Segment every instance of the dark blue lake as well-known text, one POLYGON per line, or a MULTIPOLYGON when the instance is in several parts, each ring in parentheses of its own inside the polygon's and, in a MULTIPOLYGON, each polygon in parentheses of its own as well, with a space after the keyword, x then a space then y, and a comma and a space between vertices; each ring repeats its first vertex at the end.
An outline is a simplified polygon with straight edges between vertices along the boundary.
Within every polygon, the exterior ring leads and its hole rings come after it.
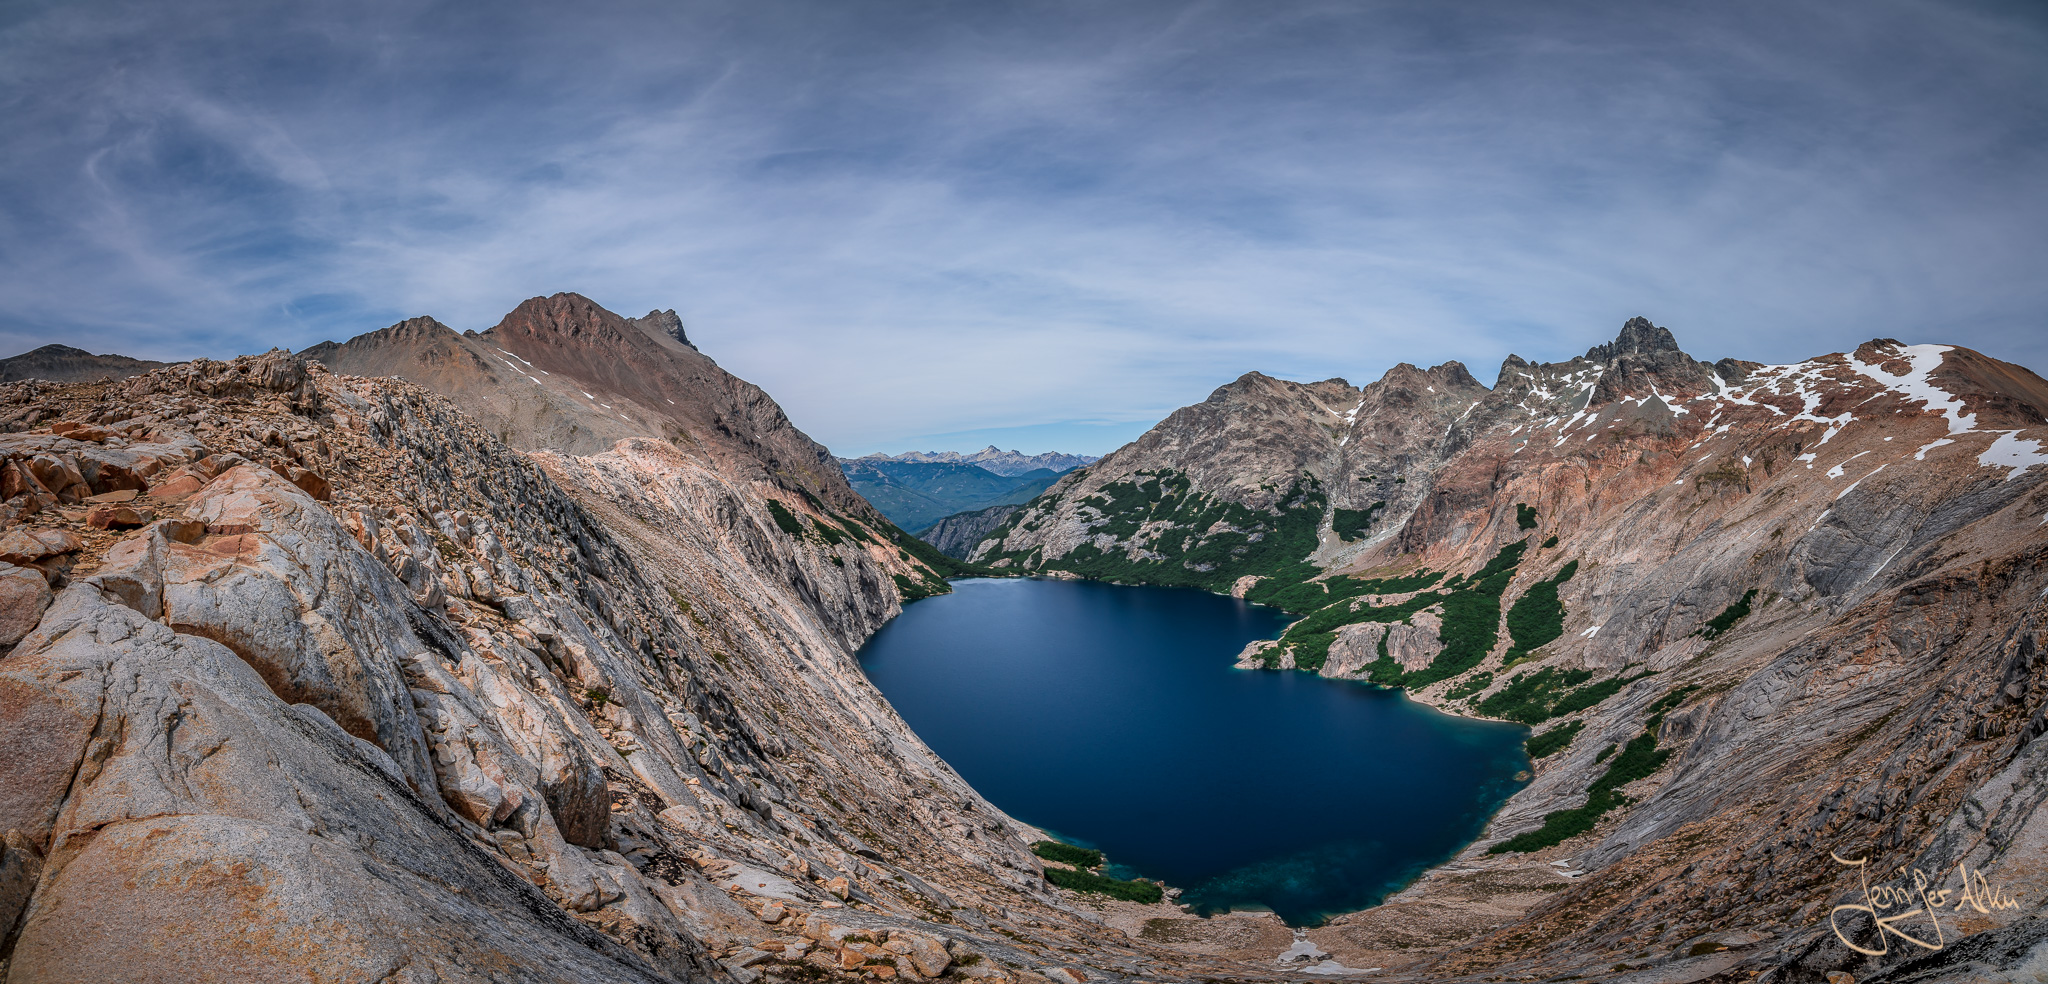
POLYGON ((1235 670, 1232 660, 1248 640, 1276 637, 1290 619, 1282 612, 1199 591, 1049 580, 981 579, 953 582, 954 593, 916 602, 878 633, 859 654, 868 675, 922 738, 990 801, 1020 819, 1106 853, 1117 875, 1152 877, 1186 890, 1180 901, 1205 913, 1266 906, 1296 926, 1372 905, 1473 840, 1527 767, 1521 727, 1446 716, 1390 691, 1298 673, 1235 670))

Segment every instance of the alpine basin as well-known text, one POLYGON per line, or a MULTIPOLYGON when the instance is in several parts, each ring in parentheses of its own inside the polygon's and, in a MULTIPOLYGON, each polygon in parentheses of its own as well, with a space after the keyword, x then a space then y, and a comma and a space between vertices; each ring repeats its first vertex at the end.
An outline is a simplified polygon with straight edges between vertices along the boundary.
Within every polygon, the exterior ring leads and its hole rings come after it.
POLYGON ((974 579, 953 582, 954 593, 916 602, 872 638, 859 655, 867 674, 922 738, 990 801, 1020 819, 1106 853, 1116 875, 1151 877, 1186 890, 1179 901, 1204 913, 1268 907, 1295 926, 1372 905, 1473 840, 1505 798, 1519 788, 1526 728, 1443 715, 1394 691, 1302 673, 1235 670, 1232 659, 1250 640, 1276 637, 1291 618, 1283 612, 1200 591, 1037 579, 974 579))

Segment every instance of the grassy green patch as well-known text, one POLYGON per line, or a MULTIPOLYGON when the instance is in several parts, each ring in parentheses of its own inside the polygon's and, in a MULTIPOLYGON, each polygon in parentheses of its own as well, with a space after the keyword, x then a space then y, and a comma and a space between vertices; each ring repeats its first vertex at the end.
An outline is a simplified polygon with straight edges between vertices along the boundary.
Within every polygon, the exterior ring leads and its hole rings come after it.
POLYGON ((852 539, 848 533, 837 526, 822 519, 813 518, 812 523, 819 535, 828 545, 837 546, 852 539))
POLYGON ((1517 527, 1522 530, 1529 530, 1537 528, 1538 524, 1537 511, 1532 507, 1524 503, 1518 503, 1516 507, 1517 513, 1517 527))
POLYGON ((1584 721, 1573 721, 1549 729, 1526 740, 1525 748, 1531 760, 1540 759, 1564 750, 1584 727, 1584 721))
POLYGON ((1058 868, 1047 868, 1044 873, 1047 880, 1056 886, 1074 891, 1101 894, 1114 898, 1146 904, 1156 904, 1164 897, 1160 886, 1152 882, 1137 880, 1126 881, 1108 878, 1094 873, 1058 868))
POLYGON ((1553 534, 1544 540, 1541 546, 1544 550, 1557 546, 1558 542, 1558 537, 1553 534))
POLYGON ((1099 867, 1104 859, 1100 851, 1048 840, 1036 842, 1032 846, 1033 853, 1038 857, 1071 865, 1078 868, 1089 869, 1099 867))
POLYGON ((1697 630, 1694 634, 1710 640, 1727 631, 1751 612, 1753 602, 1758 592, 1753 588, 1745 592, 1743 596, 1697 630))
POLYGON ((1653 732, 1658 729, 1666 715, 1680 705, 1693 694, 1702 688, 1698 685, 1686 685, 1674 689, 1650 705, 1647 710, 1650 716, 1646 724, 1647 728, 1653 732))

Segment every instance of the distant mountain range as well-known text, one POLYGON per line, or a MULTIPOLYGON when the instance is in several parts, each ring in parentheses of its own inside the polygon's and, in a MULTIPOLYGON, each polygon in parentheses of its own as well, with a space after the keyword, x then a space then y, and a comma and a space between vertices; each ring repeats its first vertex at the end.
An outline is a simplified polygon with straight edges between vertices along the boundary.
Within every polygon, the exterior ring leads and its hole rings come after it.
POLYGON ((1063 473, 1099 460, 1098 456, 1074 455, 1052 452, 1026 456, 1017 450, 1003 451, 991 445, 979 451, 964 455, 958 452, 908 452, 892 456, 874 453, 855 460, 922 463, 966 464, 978 466, 999 476, 1019 476, 1041 469, 1063 473))
MULTIPOLYGON (((984 510, 997 505, 1020 505, 1033 499, 1074 466, 1057 469, 1040 467, 1017 473, 999 472, 955 452, 946 452, 952 460, 933 460, 938 456, 916 452, 927 460, 904 460, 909 456, 872 455, 856 459, 838 459, 849 484, 897 526, 918 532, 955 513, 984 510)), ((991 448, 984 452, 1012 456, 1019 461, 1047 459, 1084 462, 1094 460, 1071 455, 1047 454, 1027 457, 1015 452, 998 452, 991 448)), ((998 458, 1005 467, 1014 462, 998 458)))
POLYGON ((95 355, 85 350, 60 344, 50 344, 10 358, 0 359, 0 383, 31 379, 41 379, 59 382, 91 382, 103 379, 120 379, 164 367, 167 363, 136 359, 119 355, 95 355))

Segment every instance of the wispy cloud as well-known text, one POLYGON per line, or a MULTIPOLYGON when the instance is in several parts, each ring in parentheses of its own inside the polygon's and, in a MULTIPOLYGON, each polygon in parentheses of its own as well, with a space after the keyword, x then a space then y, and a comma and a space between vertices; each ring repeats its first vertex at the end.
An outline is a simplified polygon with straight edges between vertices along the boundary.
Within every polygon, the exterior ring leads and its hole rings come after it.
POLYGON ((676 306, 704 350, 777 396, 797 423, 844 454, 996 435, 1111 443, 1249 369, 1298 378, 1373 378, 1396 361, 1465 360, 1483 380, 1506 352, 1557 359, 1602 340, 1638 312, 1672 326, 1698 355, 1788 360, 1882 336, 1957 342, 2038 367, 2048 364, 2048 283, 2037 272, 2048 241, 2048 30, 2035 10, 1905 3, 1728 5, 1631 11, 1593 4, 915 3, 545 5, 50 4, 0 23, 0 348, 57 341, 162 358, 312 344, 419 314, 482 329, 527 295, 575 289, 628 314, 676 306))

